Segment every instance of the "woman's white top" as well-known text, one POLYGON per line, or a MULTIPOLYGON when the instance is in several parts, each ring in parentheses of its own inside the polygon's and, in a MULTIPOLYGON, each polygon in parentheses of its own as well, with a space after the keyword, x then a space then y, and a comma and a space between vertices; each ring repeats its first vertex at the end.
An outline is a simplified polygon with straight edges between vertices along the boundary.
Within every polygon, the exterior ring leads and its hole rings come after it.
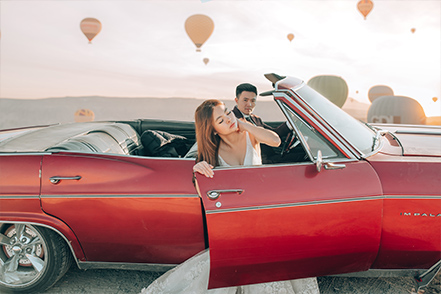
MULTIPOLYGON (((260 153, 260 146, 258 145, 259 150, 256 150, 253 146, 250 139, 249 134, 250 133, 246 132, 246 152, 243 164, 244 166, 251 165, 261 165, 262 161, 260 153)), ((222 166, 231 166, 226 162, 224 161, 220 155, 219 156, 219 165, 222 166)))

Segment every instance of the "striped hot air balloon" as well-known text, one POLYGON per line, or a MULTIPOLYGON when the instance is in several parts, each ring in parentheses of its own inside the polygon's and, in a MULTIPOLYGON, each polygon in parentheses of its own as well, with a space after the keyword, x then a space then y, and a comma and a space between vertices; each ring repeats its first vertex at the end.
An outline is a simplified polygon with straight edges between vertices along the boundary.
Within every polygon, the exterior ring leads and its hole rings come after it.
POLYGON ((416 100, 405 96, 382 96, 374 100, 368 111, 367 119, 369 123, 382 123, 405 124, 426 124, 426 116, 422 107, 416 100))
POLYGON ((100 21, 94 18, 86 18, 82 20, 80 24, 80 28, 83 33, 87 38, 89 40, 89 44, 91 44, 91 42, 94 38, 101 30, 102 26, 100 21))

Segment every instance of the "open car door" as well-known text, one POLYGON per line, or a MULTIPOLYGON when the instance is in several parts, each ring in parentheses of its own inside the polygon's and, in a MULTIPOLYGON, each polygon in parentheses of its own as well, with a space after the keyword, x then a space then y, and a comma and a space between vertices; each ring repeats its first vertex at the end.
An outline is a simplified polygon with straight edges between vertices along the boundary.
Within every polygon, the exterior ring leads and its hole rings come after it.
POLYGON ((284 90, 276 100, 292 126, 296 136, 309 159, 299 162, 270 165, 215 168, 214 178, 208 178, 197 173, 195 183, 205 208, 210 252, 210 273, 209 288, 215 288, 319 276, 369 270, 376 257, 380 246, 383 201, 381 184, 375 171, 366 160, 351 154, 353 148, 338 138, 330 128, 325 129, 321 124, 322 118, 312 119, 313 109, 304 109, 309 105, 292 103, 293 95, 288 96, 284 90))
POLYGON ((207 222, 211 267, 209 288, 214 288, 318 276, 368 270, 375 258, 380 244, 382 203, 380 185, 376 174, 367 162, 345 162, 346 168, 339 170, 322 170, 319 174, 314 163, 293 164, 289 165, 244 167, 216 169, 214 178, 206 178, 200 174, 196 175, 196 183, 205 208, 207 222))

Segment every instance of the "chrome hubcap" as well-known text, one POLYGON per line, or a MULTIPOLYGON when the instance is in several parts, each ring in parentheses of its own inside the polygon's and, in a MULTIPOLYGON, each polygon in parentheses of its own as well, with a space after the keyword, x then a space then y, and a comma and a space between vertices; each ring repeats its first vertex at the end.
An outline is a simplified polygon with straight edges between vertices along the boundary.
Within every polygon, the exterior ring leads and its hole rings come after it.
POLYGON ((0 283, 10 287, 28 285, 38 280, 39 276, 43 273, 47 265, 47 259, 45 258, 46 246, 42 237, 35 228, 29 225, 21 224, 14 224, 7 229, 4 233, 0 233, 0 245, 1 249, 0 256, 0 283))

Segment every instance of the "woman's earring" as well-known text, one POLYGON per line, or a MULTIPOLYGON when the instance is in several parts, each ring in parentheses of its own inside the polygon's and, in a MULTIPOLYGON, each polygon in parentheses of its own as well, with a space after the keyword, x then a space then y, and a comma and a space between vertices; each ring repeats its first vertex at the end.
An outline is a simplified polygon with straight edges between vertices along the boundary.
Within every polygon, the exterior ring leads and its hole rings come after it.
POLYGON ((214 135, 217 135, 217 132, 214 132, 214 135))

